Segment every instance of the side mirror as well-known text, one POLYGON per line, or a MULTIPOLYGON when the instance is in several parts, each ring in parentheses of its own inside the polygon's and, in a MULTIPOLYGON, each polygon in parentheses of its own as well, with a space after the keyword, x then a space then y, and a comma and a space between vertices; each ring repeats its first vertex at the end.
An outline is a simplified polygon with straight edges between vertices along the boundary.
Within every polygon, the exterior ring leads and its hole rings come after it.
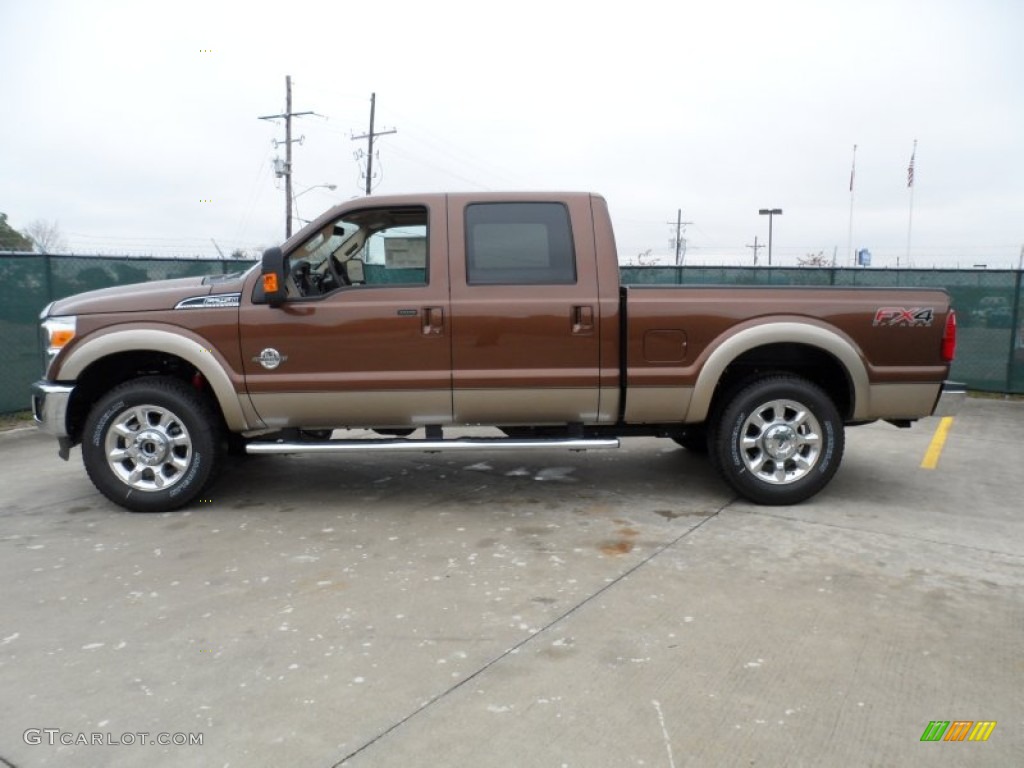
POLYGON ((364 262, 360 259, 352 259, 344 263, 347 276, 351 284, 360 284, 365 283, 364 262))
POLYGON ((257 303, 266 303, 273 307, 278 307, 285 303, 287 297, 286 282, 288 274, 288 260, 279 247, 272 247, 265 251, 262 258, 260 281, 256 291, 257 295, 254 300, 262 293, 262 300, 257 303))

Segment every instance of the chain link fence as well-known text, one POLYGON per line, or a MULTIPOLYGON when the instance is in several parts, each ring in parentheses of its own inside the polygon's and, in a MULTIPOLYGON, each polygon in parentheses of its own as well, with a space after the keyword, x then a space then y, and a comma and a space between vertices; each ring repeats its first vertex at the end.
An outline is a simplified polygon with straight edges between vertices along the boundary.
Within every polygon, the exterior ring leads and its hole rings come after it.
POLYGON ((44 362, 39 329, 39 314, 51 301, 94 289, 165 279, 226 273, 251 266, 249 261, 141 258, 135 257, 65 256, 17 253, 0 253, 0 371, 0 413, 23 411, 29 409, 29 390, 31 383, 41 377, 44 362))
POLYGON ((957 357, 952 367, 951 378, 967 383, 974 390, 1003 393, 1024 393, 1024 296, 1021 271, 973 270, 895 270, 840 268, 685 267, 623 267, 621 271, 623 284, 644 285, 842 286, 944 288, 950 293, 958 321, 957 357))
MULTIPOLYGON (((959 345, 951 376, 976 390, 1007 393, 1024 393, 1024 295, 1021 272, 985 270, 891 270, 814 268, 622 267, 623 284, 694 285, 775 285, 905 287, 944 288, 949 291, 959 316, 959 345)), ((0 253, 0 369, 0 414, 27 410, 30 384, 41 376, 43 361, 38 325, 40 312, 50 301, 88 290, 172 278, 221 274, 250 266, 246 261, 84 256, 52 256, 33 254, 0 253)))

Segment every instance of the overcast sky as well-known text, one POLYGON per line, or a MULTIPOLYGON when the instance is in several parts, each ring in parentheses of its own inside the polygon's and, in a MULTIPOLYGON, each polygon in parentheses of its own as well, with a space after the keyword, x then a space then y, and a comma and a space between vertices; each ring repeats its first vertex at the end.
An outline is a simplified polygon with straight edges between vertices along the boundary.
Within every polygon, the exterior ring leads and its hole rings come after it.
POLYGON ((793 265, 798 257, 820 252, 847 264, 851 202, 849 189, 853 144, 857 144, 852 247, 870 249, 878 266, 905 262, 911 200, 906 171, 917 138, 911 255, 914 265, 1016 267, 1024 240, 1024 8, 1020 0, 668 2, 453 2, 449 0, 369 2, 72 2, 0 0, 0 208, 17 229, 37 219, 55 220, 75 252, 215 255, 211 237, 224 249, 266 247, 284 239, 284 191, 273 172, 274 138, 283 139, 284 127, 256 117, 284 111, 285 75, 293 76, 293 109, 323 114, 295 119, 294 191, 332 182, 338 190, 312 189, 296 200, 304 219, 362 192, 355 134, 367 132, 370 92, 377 93, 377 128, 399 131, 381 138, 375 194, 501 189, 580 189, 602 193, 611 205, 622 262, 648 249, 667 258, 677 208, 689 222, 687 263, 752 264, 754 237, 765 243, 769 224, 758 208, 783 208, 774 225, 774 262, 793 265))

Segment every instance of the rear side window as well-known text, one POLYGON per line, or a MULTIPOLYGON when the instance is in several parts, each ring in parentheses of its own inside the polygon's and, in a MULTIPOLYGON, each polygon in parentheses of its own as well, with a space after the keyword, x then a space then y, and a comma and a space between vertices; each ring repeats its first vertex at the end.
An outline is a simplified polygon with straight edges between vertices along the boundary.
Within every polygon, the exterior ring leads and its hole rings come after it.
POLYGON ((562 203, 480 203, 467 206, 465 215, 468 283, 474 285, 517 284, 574 284, 576 280, 575 258, 568 211, 562 203))

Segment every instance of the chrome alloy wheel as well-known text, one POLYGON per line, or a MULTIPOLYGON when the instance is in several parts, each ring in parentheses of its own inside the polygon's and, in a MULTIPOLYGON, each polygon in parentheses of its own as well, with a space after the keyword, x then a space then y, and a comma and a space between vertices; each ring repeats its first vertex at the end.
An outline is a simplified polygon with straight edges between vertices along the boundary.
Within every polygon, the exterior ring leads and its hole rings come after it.
POLYGON ((168 409, 152 405, 139 405, 128 408, 113 421, 107 430, 104 449, 109 466, 116 477, 135 490, 144 491, 165 490, 180 481, 189 465, 193 450, 191 436, 181 420, 168 409))
POLYGON ((739 450, 746 468, 761 481, 776 485, 785 485, 798 481, 809 473, 818 462, 822 448, 821 426, 816 418, 806 406, 794 400, 783 399, 769 401, 754 409, 743 423, 739 435, 739 450))

